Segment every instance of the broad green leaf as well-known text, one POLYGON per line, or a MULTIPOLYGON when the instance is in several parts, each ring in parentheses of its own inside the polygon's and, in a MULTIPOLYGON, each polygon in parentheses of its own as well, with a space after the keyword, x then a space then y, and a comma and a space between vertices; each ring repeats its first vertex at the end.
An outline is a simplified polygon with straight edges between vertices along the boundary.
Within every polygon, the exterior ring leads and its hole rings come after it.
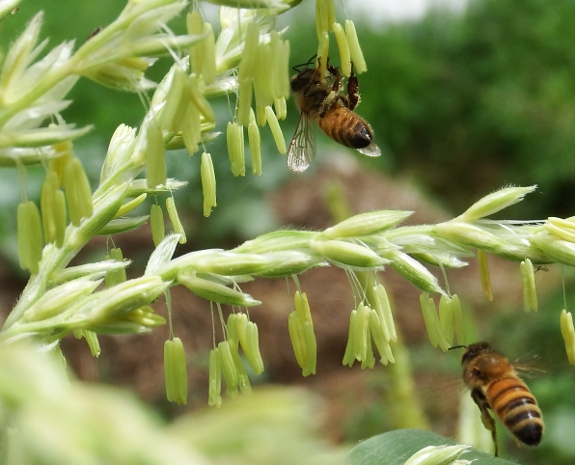
MULTIPOLYGON (((428 431, 413 429, 402 429, 378 435, 362 442, 352 449, 344 461, 344 465, 402 465, 415 453, 425 447, 429 446, 456 445, 455 441, 428 431)), ((488 454, 471 449, 461 455, 460 460, 474 460, 472 465, 518 465, 503 459, 494 457, 488 454)))

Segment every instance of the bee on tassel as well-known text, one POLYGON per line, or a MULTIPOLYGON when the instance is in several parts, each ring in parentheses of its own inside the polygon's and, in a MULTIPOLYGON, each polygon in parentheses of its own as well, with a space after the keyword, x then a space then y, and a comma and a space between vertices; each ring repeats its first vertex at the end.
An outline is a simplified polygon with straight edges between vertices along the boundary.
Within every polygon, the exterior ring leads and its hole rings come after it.
POLYGON ((293 68, 299 72, 291 78, 290 85, 296 99, 296 103, 300 111, 300 117, 296 131, 289 146, 287 156, 288 167, 295 172, 301 172, 305 171, 315 156, 315 137, 313 124, 317 124, 326 135, 342 145, 353 148, 366 155, 374 157, 382 155, 379 147, 375 144, 373 131, 369 123, 354 111, 360 101, 358 80, 353 71, 353 63, 351 67, 351 73, 347 81, 346 92, 343 91, 343 79, 338 68, 330 65, 328 58, 327 63, 328 75, 322 77, 320 58, 317 68, 310 67, 310 62, 293 68), (298 69, 305 65, 303 71, 298 69))

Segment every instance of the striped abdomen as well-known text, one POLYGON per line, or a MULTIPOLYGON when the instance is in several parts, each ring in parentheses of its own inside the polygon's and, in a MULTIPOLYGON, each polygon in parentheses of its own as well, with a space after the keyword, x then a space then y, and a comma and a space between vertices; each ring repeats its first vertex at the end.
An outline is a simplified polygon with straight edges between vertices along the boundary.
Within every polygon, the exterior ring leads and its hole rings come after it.
POLYGON ((342 145, 352 148, 361 149, 369 146, 373 141, 373 133, 368 123, 356 113, 341 105, 335 105, 328 110, 324 116, 320 118, 318 123, 320 128, 326 135, 342 145))
POLYGON ((493 410, 506 426, 515 436, 519 440, 528 445, 536 445, 540 443, 542 436, 543 428, 543 424, 541 412, 537 404, 536 400, 527 387, 519 378, 513 377, 506 377, 498 380, 490 384, 486 390, 485 395, 488 402, 493 410))

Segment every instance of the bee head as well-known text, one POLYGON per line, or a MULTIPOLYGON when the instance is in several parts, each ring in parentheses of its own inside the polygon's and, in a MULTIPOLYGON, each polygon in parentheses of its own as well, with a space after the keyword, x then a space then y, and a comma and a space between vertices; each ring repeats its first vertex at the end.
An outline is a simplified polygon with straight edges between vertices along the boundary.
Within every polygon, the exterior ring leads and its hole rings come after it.
POLYGON ((473 387, 486 383, 489 379, 493 379, 508 371, 511 367, 507 359, 488 344, 484 342, 468 345, 466 350, 462 356, 461 361, 463 368, 463 377, 466 384, 473 387))
POLYGON ((489 352, 493 352, 493 350, 486 342, 481 342, 472 344, 468 346, 460 345, 451 347, 450 349, 464 348, 465 350, 461 358, 461 363, 464 369, 463 374, 464 382, 469 386, 475 386, 486 381, 486 374, 483 370, 482 363, 477 363, 482 360, 481 356, 489 352))
POLYGON ((494 352, 494 350, 488 343, 484 342, 477 343, 471 344, 465 348, 466 349, 461 358, 461 362, 464 367, 470 363, 474 359, 478 356, 490 352, 494 352))
POLYGON ((299 92, 303 91, 305 87, 309 85, 316 77, 316 68, 307 68, 300 71, 296 74, 290 79, 290 84, 292 92, 299 92))

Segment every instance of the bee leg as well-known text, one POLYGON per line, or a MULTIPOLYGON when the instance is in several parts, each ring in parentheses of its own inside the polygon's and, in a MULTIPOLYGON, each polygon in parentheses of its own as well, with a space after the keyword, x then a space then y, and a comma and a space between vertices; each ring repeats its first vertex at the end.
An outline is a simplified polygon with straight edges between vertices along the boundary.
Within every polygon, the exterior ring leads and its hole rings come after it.
MULTIPOLYGON (((321 74, 321 57, 317 57, 317 66, 315 69, 311 82, 317 83, 323 80, 321 74)), ((329 56, 327 59, 327 63, 329 64, 329 56)))
POLYGON ((491 431, 494 444, 494 453, 495 457, 498 457, 498 442, 496 428, 495 421, 489 412, 486 410, 481 412, 481 419, 483 424, 485 428, 491 431))
POLYGON ((473 389, 471 393, 472 398, 479 408, 481 412, 481 420, 484 427, 492 433, 492 437, 494 444, 494 454, 497 458, 498 454, 498 444, 496 428, 495 421, 491 415, 489 411, 490 407, 484 394, 478 389, 473 389))
POLYGON ((328 71, 334 76, 334 81, 332 85, 332 91, 337 92, 341 89, 342 85, 342 77, 340 73, 338 68, 330 65, 328 63, 327 67, 328 71))
POLYGON ((347 88, 348 108, 353 111, 358 104, 360 100, 358 79, 357 78, 353 71, 353 62, 351 65, 351 73, 347 83, 347 88))
POLYGON ((320 118, 324 117, 327 112, 336 101, 342 97, 335 93, 337 92, 332 90, 325 98, 321 105, 319 113, 320 118))

